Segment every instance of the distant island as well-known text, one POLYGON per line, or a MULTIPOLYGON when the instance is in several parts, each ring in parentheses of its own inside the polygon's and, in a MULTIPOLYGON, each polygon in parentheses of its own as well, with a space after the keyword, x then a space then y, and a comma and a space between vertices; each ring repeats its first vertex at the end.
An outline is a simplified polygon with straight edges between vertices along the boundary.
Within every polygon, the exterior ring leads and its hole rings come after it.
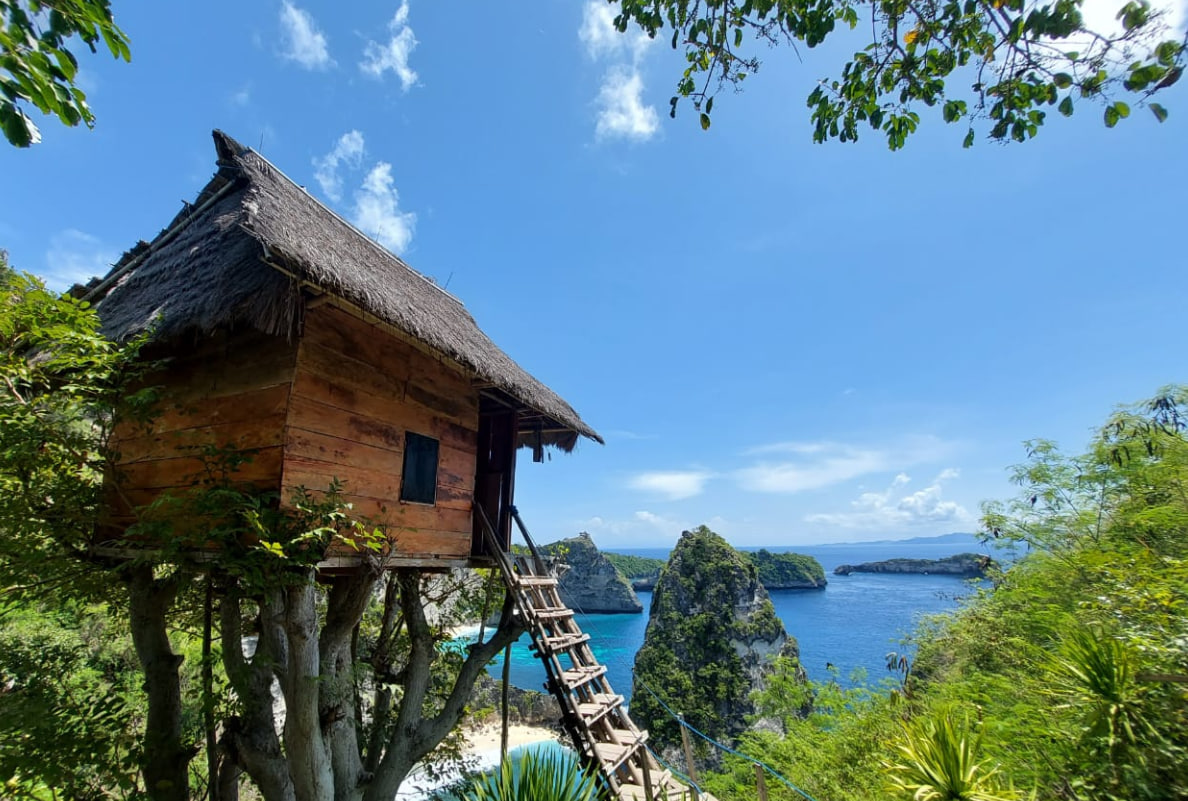
POLYGON ((971 578, 983 577, 988 569, 996 563, 987 555, 972 553, 962 553, 953 556, 937 559, 899 558, 853 565, 843 564, 835 568, 834 574, 844 576, 854 573, 887 573, 910 574, 949 575, 971 578))
POLYGON ((760 583, 768 590, 803 589, 823 589, 827 583, 824 569, 815 557, 797 553, 775 553, 761 549, 754 552, 747 552, 743 554, 757 568, 760 583))
MULTIPOLYGON (((774 553, 764 549, 753 552, 743 552, 743 556, 757 567, 760 582, 769 590, 804 589, 821 589, 827 584, 826 574, 820 563, 813 557, 796 553, 774 553)), ((665 560, 607 552, 604 555, 631 584, 636 591, 652 591, 665 560)))

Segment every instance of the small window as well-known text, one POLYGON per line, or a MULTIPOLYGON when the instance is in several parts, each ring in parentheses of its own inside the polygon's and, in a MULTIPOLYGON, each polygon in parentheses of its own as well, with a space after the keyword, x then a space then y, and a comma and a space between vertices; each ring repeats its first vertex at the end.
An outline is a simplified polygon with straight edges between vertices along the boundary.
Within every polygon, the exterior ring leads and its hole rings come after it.
POLYGON ((403 464, 403 471, 400 497, 402 501, 429 504, 435 504, 439 447, 439 440, 411 432, 407 432, 403 464))

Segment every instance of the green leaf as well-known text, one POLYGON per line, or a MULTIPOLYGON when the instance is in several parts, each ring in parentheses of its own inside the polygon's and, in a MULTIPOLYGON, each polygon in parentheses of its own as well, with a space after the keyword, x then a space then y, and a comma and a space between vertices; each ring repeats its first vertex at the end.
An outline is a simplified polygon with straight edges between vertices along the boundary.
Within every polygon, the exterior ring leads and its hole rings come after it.
POLYGON ((1110 128, 1113 128, 1121 118, 1115 106, 1110 106, 1105 109, 1104 116, 1105 125, 1110 128))
POLYGON ((973 146, 975 139, 975 135, 972 127, 967 133, 964 139, 963 143, 963 147, 968 149, 973 146))
POLYGON ((1120 118, 1127 118, 1130 114, 1130 108, 1125 102, 1118 101, 1113 104, 1113 107, 1117 112, 1120 118))
POLYGON ((708 114, 712 113, 713 104, 715 99, 711 96, 707 101, 705 109, 705 113, 708 114))
POLYGON ((702 129, 707 130, 710 128, 711 122, 710 118, 708 114, 704 112, 700 114, 700 124, 702 129))
POLYGON ((1073 104, 1071 96, 1066 96, 1060 103, 1057 110, 1063 115, 1067 117, 1072 115, 1073 111, 1073 104))
POLYGON ((1056 87, 1061 89, 1068 88, 1072 83, 1072 77, 1066 73, 1058 73, 1053 76, 1053 82, 1056 87))
POLYGON ((1148 106, 1156 118, 1161 123, 1167 120, 1168 114, 1167 110, 1161 105, 1157 103, 1152 103, 1148 106))

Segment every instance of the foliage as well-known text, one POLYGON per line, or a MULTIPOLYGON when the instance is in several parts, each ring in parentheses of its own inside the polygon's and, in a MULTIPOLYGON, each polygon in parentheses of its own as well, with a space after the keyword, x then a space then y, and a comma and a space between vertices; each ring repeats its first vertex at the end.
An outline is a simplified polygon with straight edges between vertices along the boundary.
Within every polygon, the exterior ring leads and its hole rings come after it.
POLYGON ((1184 42, 1141 0, 1118 1, 1118 32, 1087 30, 1080 0, 1057 0, 1039 5, 1018 0, 946 0, 924 4, 910 0, 740 0, 619 0, 618 31, 637 26, 650 36, 669 39, 673 49, 683 49, 687 65, 670 102, 673 117, 682 98, 692 102, 702 128, 709 128, 715 95, 724 86, 738 87, 761 66, 756 47, 779 45, 817 47, 840 30, 860 30, 865 45, 843 66, 840 79, 820 79, 808 97, 814 128, 814 141, 855 141, 864 127, 883 132, 891 149, 899 149, 919 126, 921 106, 939 107, 946 123, 967 123, 966 147, 975 142, 975 122, 985 121, 993 140, 1024 141, 1036 135, 1052 107, 1068 117, 1083 100, 1102 104, 1105 124, 1111 127, 1130 115, 1130 103, 1146 104, 1160 122, 1169 113, 1151 98, 1180 79, 1185 55, 1184 42))
POLYGON ((604 556, 612 563, 621 575, 628 579, 633 579, 657 576, 664 565, 666 560, 609 552, 603 552, 604 556))
POLYGON ((86 589, 91 546, 104 508, 103 479, 111 463, 111 434, 118 420, 142 418, 156 398, 152 388, 132 388, 148 366, 137 362, 141 341, 116 346, 101 335, 97 316, 87 303, 51 293, 33 276, 11 273, 0 274, 0 436, 0 532, 0 585, 8 593, 44 594, 58 585, 79 592, 86 589))
POLYGON ((94 118, 84 93, 77 85, 78 60, 67 46, 75 35, 94 53, 100 40, 115 58, 130 61, 129 39, 115 23, 107 0, 0 0, 0 128, 11 145, 25 147, 40 142, 40 131, 21 106, 26 103, 72 127, 82 122, 93 128, 94 118))
POLYGON ((891 780, 890 790, 900 796, 918 801, 1012 801, 1021 797, 1012 788, 1001 786, 997 778, 998 770, 978 758, 980 742, 967 717, 959 718, 955 714, 944 712, 938 715, 919 719, 904 727, 902 738, 895 748, 898 761, 887 765, 891 780))
POLYGON ((458 796, 458 801, 592 801, 598 797, 599 784, 597 778, 582 771, 571 756, 555 751, 542 752, 529 749, 517 759, 505 759, 497 772, 475 778, 458 796))
POLYGON ((12 798, 50 798, 55 791, 76 799, 135 797, 139 790, 137 759, 139 752, 137 732, 143 720, 143 705, 138 692, 138 667, 127 633, 103 605, 82 606, 69 602, 56 609, 52 606, 10 607, 0 619, 0 784, 12 798))
POLYGON ((774 588, 807 584, 824 587, 826 580, 824 569, 814 557, 808 555, 789 552, 781 553, 772 553, 763 548, 756 552, 747 552, 746 556, 757 567, 759 580, 767 588, 774 588))

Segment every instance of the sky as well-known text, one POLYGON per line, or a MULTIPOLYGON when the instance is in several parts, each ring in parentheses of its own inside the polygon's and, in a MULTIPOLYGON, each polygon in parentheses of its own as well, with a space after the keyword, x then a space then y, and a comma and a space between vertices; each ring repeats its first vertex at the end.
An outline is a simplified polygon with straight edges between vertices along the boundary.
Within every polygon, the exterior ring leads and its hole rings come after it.
MULTIPOLYGON (((215 172, 211 129, 220 128, 261 153, 314 195, 461 299, 496 344, 572 404, 605 439, 535 465, 524 453, 517 474, 517 503, 534 536, 543 542, 588 531, 602 548, 664 546, 703 522, 737 545, 774 546, 900 538, 977 530, 980 502, 1012 495, 1006 468, 1024 459, 1023 441, 1042 436, 1078 452, 1113 408, 1185 379, 1185 188, 1188 180, 1188 91, 1180 84, 1162 99, 1171 116, 1162 126, 1142 108, 1111 130, 1088 103, 1069 120, 1053 113, 1038 138, 1021 146, 980 141, 962 150, 965 127, 944 125, 938 109, 923 109, 921 130, 895 154, 871 132, 855 144, 813 145, 806 97, 819 78, 837 75, 861 39, 840 37, 815 50, 760 49, 763 65, 739 94, 727 89, 715 101, 713 126, 703 132, 688 105, 670 120, 667 104, 684 65, 666 42, 611 32, 603 3, 253 2, 162 3, 114 0, 115 17, 132 39, 132 63, 87 56, 79 76, 99 120, 91 132, 40 119, 43 143, 26 150, 0 147, 0 243, 14 264, 60 288, 106 270, 127 247, 154 236, 215 172)), ((1174 24, 1184 25, 1186 0, 1169 0, 1174 24)))

